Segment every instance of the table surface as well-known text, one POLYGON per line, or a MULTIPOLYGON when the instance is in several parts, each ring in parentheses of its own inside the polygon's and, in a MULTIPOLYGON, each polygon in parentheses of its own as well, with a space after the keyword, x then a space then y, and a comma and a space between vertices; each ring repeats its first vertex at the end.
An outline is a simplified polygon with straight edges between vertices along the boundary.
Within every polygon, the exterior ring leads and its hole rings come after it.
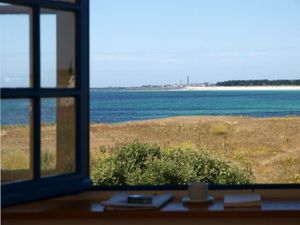
POLYGON ((105 211, 99 198, 86 198, 84 194, 79 194, 73 197, 63 198, 57 198, 10 207, 2 209, 2 218, 5 219, 58 219, 63 219, 88 218, 123 219, 152 218, 226 218, 257 217, 278 217, 282 218, 287 217, 292 218, 290 217, 300 218, 300 199, 278 200, 263 199, 261 206, 257 207, 224 208, 223 199, 218 199, 208 204, 184 204, 181 202, 181 198, 176 198, 158 210, 125 210, 105 211))

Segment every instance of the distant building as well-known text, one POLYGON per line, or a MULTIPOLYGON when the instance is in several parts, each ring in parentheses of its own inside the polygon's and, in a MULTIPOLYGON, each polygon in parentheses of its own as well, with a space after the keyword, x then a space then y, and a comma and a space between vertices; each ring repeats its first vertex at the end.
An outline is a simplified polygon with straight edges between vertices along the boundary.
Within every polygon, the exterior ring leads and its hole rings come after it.
POLYGON ((189 76, 187 76, 187 84, 185 85, 189 86, 190 85, 189 76))

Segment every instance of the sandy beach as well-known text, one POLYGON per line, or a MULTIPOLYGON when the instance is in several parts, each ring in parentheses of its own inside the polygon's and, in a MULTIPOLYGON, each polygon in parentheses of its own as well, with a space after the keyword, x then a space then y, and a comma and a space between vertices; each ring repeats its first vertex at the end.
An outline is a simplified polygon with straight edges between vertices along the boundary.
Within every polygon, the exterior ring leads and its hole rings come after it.
POLYGON ((300 91, 300 86, 204 86, 198 87, 188 86, 181 89, 177 89, 179 90, 188 91, 270 91, 274 90, 290 91, 295 90, 300 91))

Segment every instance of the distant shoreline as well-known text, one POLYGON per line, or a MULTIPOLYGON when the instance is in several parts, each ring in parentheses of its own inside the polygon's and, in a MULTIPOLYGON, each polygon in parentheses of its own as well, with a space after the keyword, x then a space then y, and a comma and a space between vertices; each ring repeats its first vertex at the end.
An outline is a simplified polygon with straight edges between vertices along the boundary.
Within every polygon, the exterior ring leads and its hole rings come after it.
POLYGON ((192 91, 227 91, 225 90, 231 91, 235 90, 240 91, 249 91, 254 90, 252 91, 263 90, 288 90, 286 91, 293 90, 299 90, 300 92, 300 86, 211 86, 195 87, 189 86, 177 90, 192 91))
POLYGON ((181 121, 190 120, 220 120, 220 121, 228 119, 231 120, 231 119, 250 120, 259 120, 266 121, 271 120, 269 121, 280 120, 287 120, 300 119, 300 115, 291 115, 268 117, 256 117, 245 115, 181 115, 175 116, 177 115, 173 116, 158 118, 153 118, 137 120, 133 120, 116 122, 111 123, 103 122, 90 122, 90 126, 92 127, 97 126, 108 126, 112 127, 116 126, 135 125, 139 124, 140 125, 144 125, 154 123, 161 123, 179 120, 181 121))
POLYGON ((277 91, 275 90, 281 91, 279 90, 286 91, 300 91, 300 86, 294 86, 282 85, 278 86, 274 85, 275 86, 194 86, 172 87, 93 87, 89 89, 92 90, 98 90, 96 89, 109 90, 130 91, 270 91, 277 91))

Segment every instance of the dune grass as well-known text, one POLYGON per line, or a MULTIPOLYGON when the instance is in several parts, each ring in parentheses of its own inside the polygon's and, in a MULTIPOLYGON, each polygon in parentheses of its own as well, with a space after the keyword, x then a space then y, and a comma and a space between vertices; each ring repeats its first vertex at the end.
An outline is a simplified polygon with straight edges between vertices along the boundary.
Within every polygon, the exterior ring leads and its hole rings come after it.
POLYGON ((205 117, 201 116, 179 117, 114 124, 91 124, 90 129, 91 157, 93 161, 99 157, 103 157, 103 151, 106 154, 113 151, 114 147, 120 143, 131 143, 136 141, 144 143, 154 144, 164 148, 171 148, 176 147, 187 148, 197 150, 204 149, 210 152, 214 155, 230 161, 242 168, 252 168, 255 178, 255 183, 292 183, 299 182, 300 166, 300 117, 268 118, 233 117, 211 116, 205 117))
MULTIPOLYGON (((90 124, 90 152, 91 168, 92 170, 98 160, 113 155, 117 145, 136 142, 145 143, 158 146, 164 149, 179 148, 199 151, 204 149, 215 157, 221 158, 241 168, 251 168, 254 175, 254 182, 259 183, 300 183, 300 117, 264 118, 234 117, 226 116, 192 116, 188 117, 174 117, 170 118, 113 124, 90 124)), ((18 162, 19 167, 28 167, 29 153, 29 131, 28 127, 20 126, 3 126, 1 129, 1 160, 2 164, 1 168, 11 168, 13 163, 18 162)), ((53 152, 55 145, 55 126, 49 125, 44 128, 45 132, 42 136, 44 149, 48 149, 42 164, 46 168, 55 166, 53 152)))

